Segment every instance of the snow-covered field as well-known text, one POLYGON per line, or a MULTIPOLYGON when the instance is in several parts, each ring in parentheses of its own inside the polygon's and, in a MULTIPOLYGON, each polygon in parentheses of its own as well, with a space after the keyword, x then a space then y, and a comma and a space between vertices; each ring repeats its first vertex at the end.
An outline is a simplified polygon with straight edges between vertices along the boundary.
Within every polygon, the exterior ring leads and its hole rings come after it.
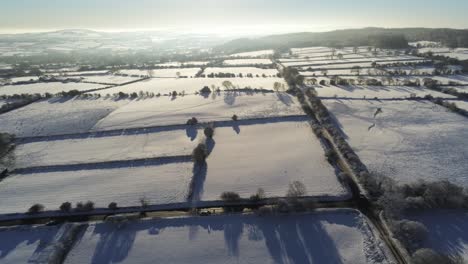
POLYGON ((188 61, 184 62, 169 62, 157 64, 154 66, 163 67, 180 67, 184 65, 190 65, 201 66, 206 65, 210 62, 208 61, 188 61))
POLYGON ((333 168, 327 161, 322 147, 312 131, 308 121, 294 121, 235 126, 216 129, 214 139, 215 143, 212 151, 207 160, 207 171, 203 190, 200 196, 202 200, 218 200, 223 192, 228 191, 238 192, 241 197, 247 198, 256 193, 258 188, 263 188, 268 197, 286 196, 289 184, 294 181, 300 181, 307 187, 307 195, 312 196, 324 195, 329 196, 344 196, 348 193, 339 182, 333 168))
POLYGON ((274 84, 276 82, 285 83, 284 79, 280 78, 264 78, 260 77, 258 78, 235 78, 237 79, 229 78, 182 78, 178 79, 172 78, 166 78, 160 79, 156 78, 144 80, 136 83, 131 84, 98 91, 96 92, 102 95, 111 94, 121 92, 130 93, 143 91, 144 92, 151 92, 156 94, 160 93, 162 95, 171 93, 176 90, 179 93, 185 92, 185 94, 192 94, 200 91, 205 86, 212 87, 213 85, 217 88, 224 89, 222 83, 225 81, 230 81, 236 88, 248 88, 246 87, 273 90, 274 84))
POLYGON ((102 88, 106 87, 105 85, 82 83, 70 83, 52 82, 47 83, 39 83, 20 85, 12 85, 0 86, 0 95, 28 94, 37 94, 35 93, 42 94, 48 93, 55 94, 64 91, 69 91, 73 90, 84 91, 94 89, 102 88))
POLYGON ((100 121, 94 126, 93 130, 104 130, 137 127, 157 126, 161 125, 184 124, 190 117, 195 117, 202 122, 206 122, 224 120, 230 120, 235 113, 240 119, 304 114, 296 98, 286 93, 258 93, 250 94, 235 92, 223 92, 219 94, 213 92, 208 98, 198 95, 180 96, 173 100, 167 97, 134 101, 120 108, 100 121))
POLYGON ((262 77, 262 75, 266 75, 268 77, 276 77, 278 73, 278 69, 264 69, 253 67, 211 67, 205 69, 204 74, 208 75, 212 73, 216 74, 219 73, 229 73, 234 74, 237 76, 241 73, 245 78, 247 74, 252 74, 253 76, 257 76, 262 77))
POLYGON ((449 98, 457 98, 450 95, 435 91, 422 87, 393 86, 353 86, 349 85, 345 86, 333 86, 320 86, 315 88, 317 92, 320 97, 328 97, 349 98, 354 98, 363 99, 364 97, 368 99, 374 98, 376 97, 380 99, 405 98, 410 98, 412 94, 418 97, 423 97, 429 94, 434 97, 449 98))
POLYGON ((319 263, 375 264, 391 262, 379 239, 375 236, 372 229, 363 215, 353 210, 330 210, 307 214, 261 217, 253 215, 239 215, 175 218, 130 222, 120 228, 110 223, 97 223, 89 225, 68 255, 65 264, 98 263, 191 263, 195 264, 208 263, 222 263, 226 264, 243 263, 319 263))
POLYGON ((272 61, 269 59, 234 59, 232 60, 225 60, 223 63, 223 64, 228 65, 268 65, 272 64, 272 61))
POLYGON ((35 76, 25 76, 23 77, 16 77, 9 79, 12 83, 21 82, 35 81, 39 80, 39 77, 35 76))
POLYGON ((426 101, 385 101, 381 102, 361 100, 321 100, 336 118, 339 125, 350 144, 370 170, 389 176, 400 182, 412 182, 419 179, 432 180, 448 179, 455 183, 468 186, 468 178, 466 177, 468 153, 468 145, 464 144, 468 135, 468 120, 464 117, 451 112, 442 107, 426 101), (378 113, 377 109, 381 109, 382 113, 378 113))
POLYGON ((169 69, 165 69, 143 70, 136 69, 130 70, 120 70, 119 73, 134 76, 146 76, 160 78, 175 78, 180 76, 193 77, 200 71, 200 68, 170 68, 169 69))
POLYGON ((14 134, 18 137, 40 136, 87 132, 100 120, 119 107, 128 103, 130 101, 122 100, 118 101, 108 100, 86 100, 58 98, 45 100, 31 104, 13 111, 0 115, 0 122, 2 132, 14 134))
POLYGON ((450 101, 456 104, 457 106, 458 107, 467 111, 468 111, 468 101, 450 101))
POLYGON ((451 256, 459 256, 463 257, 464 261, 468 261, 468 213, 461 211, 455 211, 432 210, 434 211, 410 214, 408 217, 412 220, 421 222, 426 226, 429 231, 428 239, 424 247, 433 249, 437 252, 451 256))
POLYGON ((59 229, 57 226, 17 226, 19 227, 0 228, 0 263, 5 264, 32 263, 41 263, 41 253, 46 245, 53 241, 59 229))
POLYGON ((98 169, 49 172, 25 174, 15 174, 8 177, 0 183, 0 199, 2 203, 0 213, 26 212, 34 204, 39 203, 43 205, 49 210, 56 210, 64 202, 68 201, 73 203, 80 202, 93 201, 96 207, 107 207, 110 202, 117 202, 119 206, 136 206, 140 205, 139 199, 144 197, 152 204, 172 203, 185 201, 188 189, 188 185, 192 176, 192 162, 185 163, 175 163, 155 166, 119 167, 111 169, 98 169))
POLYGON ((17 145, 15 150, 16 162, 16 167, 20 168, 38 166, 89 163, 110 161, 117 160, 126 160, 157 157, 183 155, 190 155, 197 143, 196 135, 202 132, 181 130, 175 130, 173 131, 165 131, 154 133, 146 133, 127 135, 96 137, 62 140, 51 140, 35 142, 17 145))
POLYGON ((114 75, 98 75, 94 76, 87 76, 81 81, 88 82, 102 83, 109 84, 121 84, 138 80, 141 78, 133 77, 129 77, 114 75))
MULTIPOLYGON (((357 58, 349 58, 345 56, 342 60, 336 59, 313 60, 299 61, 285 62, 281 63, 285 66, 301 66, 305 65, 318 66, 330 64, 335 64, 339 63, 343 64, 346 63, 348 64, 365 62, 370 61, 375 61, 378 63, 382 64, 390 62, 405 62, 408 60, 420 60, 420 58, 412 56, 408 56, 399 56, 395 57, 391 56, 369 58, 365 57, 357 58)), ((351 56, 355 56, 354 54, 351 56)))
POLYGON ((266 57, 270 55, 273 55, 274 51, 275 50, 258 50, 260 51, 245 52, 241 53, 236 53, 229 56, 231 57, 266 57))

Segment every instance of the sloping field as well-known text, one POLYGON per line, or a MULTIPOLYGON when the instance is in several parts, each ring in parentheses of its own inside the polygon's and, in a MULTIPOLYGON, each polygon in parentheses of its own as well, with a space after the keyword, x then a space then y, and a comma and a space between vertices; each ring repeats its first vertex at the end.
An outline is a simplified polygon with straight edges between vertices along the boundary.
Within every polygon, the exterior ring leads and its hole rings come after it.
POLYGON ((322 147, 312 131, 308 121, 299 121, 293 120, 288 122, 269 123, 221 128, 215 129, 214 145, 211 153, 207 160, 207 170, 204 188, 200 194, 201 200, 218 200, 221 194, 226 191, 235 191, 242 197, 247 198, 256 193, 257 188, 263 188, 268 197, 285 196, 287 192, 289 184, 295 181, 301 181, 307 188, 307 196, 327 196, 342 197, 348 193, 339 182, 334 169, 327 161, 322 147))
POLYGON ((27 174, 18 174, 9 176, 0 183, 0 198, 2 202, 0 213, 26 212, 32 204, 40 203, 50 210, 57 210, 62 203, 67 201, 73 203, 91 201, 95 202, 95 207, 107 207, 110 202, 117 202, 119 206, 140 206, 139 199, 145 197, 150 204, 157 204, 179 202, 184 201, 187 195, 188 184, 192 176, 192 162, 150 166, 123 167, 83 170, 68 170, 52 172, 42 172, 27 174))
POLYGON ((93 130, 104 130, 137 127, 159 126, 164 125, 181 124, 185 124, 189 118, 195 117, 200 121, 206 122, 224 120, 230 120, 235 113, 241 119, 293 115, 304 114, 297 99, 286 93, 257 93, 249 94, 237 92, 223 92, 219 94, 213 93, 207 98, 199 95, 179 96, 174 100, 166 97, 133 101, 124 107, 120 108, 99 122, 94 126, 93 130))
POLYGON ((468 135, 468 119, 455 113, 449 112, 444 108, 429 102, 415 101, 385 101, 381 102, 360 100, 322 100, 328 109, 335 117, 350 144, 371 171, 384 174, 400 182, 412 182, 420 179, 429 180, 439 180, 446 179, 462 185, 468 186, 468 180, 466 176, 468 152, 468 145, 464 144, 468 135))
POLYGON ((99 100, 86 100, 58 98, 40 101, 7 113, 0 115, 0 121, 2 132, 14 134, 19 137, 41 136, 74 133, 80 133, 89 131, 98 121, 119 107, 129 103, 125 100, 118 101, 98 99, 99 100))
POLYGON ((68 255, 65 264, 90 263, 207 263, 223 263, 227 264, 242 263, 338 263, 361 264, 391 263, 366 220, 360 213, 352 210, 335 210, 333 211, 320 211, 312 214, 281 216, 258 217, 251 215, 241 215, 177 218, 131 222, 119 229, 109 223, 101 223, 91 224, 68 255), (184 250, 173 250, 179 248, 184 250))
POLYGON ((53 82, 48 83, 39 83, 20 85, 14 85, 0 86, 0 95, 28 94, 43 94, 47 93, 54 94, 64 91, 66 92, 73 90, 84 91, 106 87, 105 85, 82 83, 69 83, 53 82))

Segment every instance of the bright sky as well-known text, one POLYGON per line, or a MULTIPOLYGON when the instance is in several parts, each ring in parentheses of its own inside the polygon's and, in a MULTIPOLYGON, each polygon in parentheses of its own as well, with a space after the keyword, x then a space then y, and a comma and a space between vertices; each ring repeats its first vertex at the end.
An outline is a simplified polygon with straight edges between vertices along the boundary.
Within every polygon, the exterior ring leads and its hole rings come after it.
POLYGON ((468 20, 464 14, 468 9, 468 1, 463 0, 308 0, 0 0, 0 33, 6 33, 65 29, 88 29, 112 31, 126 31, 148 29, 183 29, 193 32, 216 32, 230 30, 266 33, 301 31, 322 31, 343 28, 351 28, 372 26, 381 27, 437 27, 468 28, 468 20))

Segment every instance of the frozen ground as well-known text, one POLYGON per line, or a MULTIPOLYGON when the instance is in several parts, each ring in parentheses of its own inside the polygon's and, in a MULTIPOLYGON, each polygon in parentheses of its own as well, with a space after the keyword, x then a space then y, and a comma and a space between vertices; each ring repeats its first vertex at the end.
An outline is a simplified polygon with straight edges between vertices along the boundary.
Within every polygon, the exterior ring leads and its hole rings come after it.
POLYGON ((264 78, 260 77, 258 78, 183 78, 178 79, 172 78, 164 78, 160 79, 156 78, 145 80, 131 84, 98 91, 100 95, 112 94, 120 92, 130 93, 143 91, 144 92, 151 92, 156 94, 160 93, 162 95, 171 93, 176 90, 179 93, 185 92, 185 94, 192 94, 200 91, 205 86, 212 87, 213 85, 217 88, 223 90, 224 88, 222 84, 226 80, 231 82, 235 88, 244 88, 251 87, 249 88, 267 89, 272 90, 275 82, 285 83, 283 78, 264 78))
POLYGON ((130 102, 124 100, 120 101, 106 100, 88 100, 57 98, 45 100, 31 104, 13 111, 0 115, 0 121, 2 132, 14 134, 18 137, 40 136, 73 133, 87 132, 102 118, 103 118, 119 107, 124 105, 130 102))
POLYGON ((192 65, 201 66, 205 65, 209 63, 209 61, 188 61, 184 62, 171 62, 156 64, 156 66, 161 67, 179 67, 185 65, 192 65))
POLYGON ((361 100, 321 100, 336 118, 339 125, 350 144, 370 170, 389 176, 400 182, 412 182, 419 179, 432 180, 438 180, 447 179, 455 183, 468 186, 468 177, 466 177, 468 153, 468 145, 464 143, 468 135, 468 120, 464 117, 448 111, 442 107, 426 101, 385 101, 381 102, 361 100), (383 113, 376 113, 380 107, 383 113))
POLYGON ((258 51, 249 52, 237 53, 230 55, 230 57, 266 57, 274 54, 274 50, 260 50, 258 51))
POLYGON ((313 133, 308 121, 293 121, 273 123, 263 123, 251 125, 217 128, 215 132, 213 149, 207 160, 207 173, 200 178, 206 177, 203 190, 200 190, 199 196, 203 200, 218 200, 223 192, 228 191, 238 192, 241 197, 247 198, 256 193, 258 188, 263 188, 268 197, 286 196, 289 184, 294 181, 300 181, 307 187, 307 196, 346 196, 346 191, 339 182, 334 169, 326 160, 324 151, 318 140, 313 133))
POLYGON ((154 133, 147 133, 143 132, 131 135, 108 136, 61 140, 51 140, 27 143, 17 145, 15 150, 16 160, 16 167, 22 168, 29 167, 51 165, 76 164, 100 162, 119 160, 126 160, 167 156, 190 155, 192 151, 198 142, 196 129, 190 130, 181 130, 165 131, 154 133))
POLYGON ((26 76, 22 77, 16 77, 9 79, 12 83, 19 82, 27 82, 33 80, 31 81, 35 81, 39 80, 39 77, 35 76, 26 76))
POLYGON ((249 94, 237 92, 223 92, 221 93, 213 93, 207 98, 200 95, 195 95, 179 96, 174 100, 168 97, 149 99, 134 101, 120 108, 99 122, 94 126, 93 130, 104 130, 137 127, 142 127, 166 125, 179 124, 185 124, 188 119, 195 116, 199 121, 206 122, 224 120, 230 120, 235 113, 240 119, 292 115, 297 115, 304 114, 299 104, 295 98, 288 94, 284 93, 259 93, 249 94))
POLYGON ((33 204, 38 203, 42 204, 49 210, 56 210, 64 202, 68 201, 73 203, 80 202, 93 201, 96 207, 107 207, 110 202, 117 202, 119 206, 140 206, 140 198, 146 197, 150 204, 157 204, 179 202, 185 201, 187 194, 189 182, 192 176, 192 162, 176 163, 152 166, 121 167, 100 169, 68 170, 52 172, 42 172, 27 174, 15 174, 8 177, 0 183, 0 199, 2 203, 0 213, 26 212, 33 204))
POLYGON ((64 91, 69 91, 73 90, 84 91, 94 89, 102 88, 106 87, 105 85, 82 83, 69 83, 53 82, 48 83, 39 83, 20 85, 14 85, 0 86, 0 95, 28 94, 37 94, 35 93, 42 94, 48 93, 55 94, 64 91))
POLYGON ((269 59, 234 59, 232 60, 225 60, 223 63, 223 64, 228 65, 268 65, 272 64, 272 61, 269 59))
POLYGON ((434 211, 411 214, 410 213, 409 218, 416 221, 423 223, 429 231, 428 240, 424 247, 433 249, 440 253, 453 256, 457 255, 462 256, 465 262, 468 261, 468 213, 461 211, 450 211, 432 210, 434 211))
POLYGON ((353 210, 329 210, 309 214, 297 215, 261 217, 251 215, 240 215, 178 218, 153 220, 144 220, 137 222, 130 222, 120 229, 109 223, 93 223, 81 234, 78 241, 65 260, 65 264, 92 263, 191 263, 195 264, 208 263, 242 264, 253 263, 331 263, 364 264, 390 263, 381 242, 373 233, 364 216, 353 210))
POLYGON ((121 84, 137 80, 141 78, 133 77, 127 77, 115 75, 97 75, 95 76, 88 76, 84 77, 83 81, 86 82, 104 83, 107 84, 121 84))
POLYGON ((143 76, 147 76, 161 78, 175 78, 181 76, 194 77, 200 70, 200 68, 171 68, 167 69, 163 69, 145 70, 137 70, 139 69, 131 70, 120 70, 119 73, 122 74, 132 75, 143 76))
POLYGON ((278 73, 278 69, 264 69, 253 67, 211 67, 205 69, 204 74, 207 75, 213 73, 217 74, 218 73, 229 73, 234 74, 237 76, 241 73, 245 78, 247 74, 251 74, 254 76, 259 75, 260 78, 264 74, 268 77, 274 76, 275 78, 278 73))
POLYGON ((450 101, 456 104, 457 106, 458 107, 467 111, 468 111, 468 101, 450 101))
POLYGON ((435 91, 422 87, 393 86, 353 86, 349 85, 345 86, 333 86, 319 86, 315 87, 317 92, 320 97, 328 97, 349 98, 357 98, 362 99, 364 96, 369 99, 376 97, 380 99, 405 98, 410 98, 412 94, 413 94, 419 97, 423 97, 429 94, 435 97, 448 98, 456 98, 456 97, 435 91))
POLYGON ((53 240, 58 231, 58 226, 18 226, 20 227, 0 228, 0 263, 5 264, 34 263, 41 263, 40 255, 45 246, 53 240))

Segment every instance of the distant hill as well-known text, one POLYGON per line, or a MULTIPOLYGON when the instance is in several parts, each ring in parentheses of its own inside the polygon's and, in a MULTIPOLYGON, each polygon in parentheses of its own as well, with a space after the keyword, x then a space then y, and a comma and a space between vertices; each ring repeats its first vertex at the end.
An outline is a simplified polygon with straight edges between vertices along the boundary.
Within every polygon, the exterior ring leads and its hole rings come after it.
POLYGON ((468 47, 468 30, 452 29, 407 28, 390 29, 382 28, 365 28, 361 29, 350 29, 316 33, 307 32, 275 35, 252 39, 242 38, 244 39, 237 39, 216 47, 215 50, 227 53, 232 53, 250 51, 265 49, 275 49, 312 46, 334 46, 338 47, 343 46, 362 46, 371 45, 375 46, 386 45, 390 48, 404 48, 408 42, 424 40, 441 42, 450 47, 468 47), (406 44, 402 42, 403 38, 406 44))

